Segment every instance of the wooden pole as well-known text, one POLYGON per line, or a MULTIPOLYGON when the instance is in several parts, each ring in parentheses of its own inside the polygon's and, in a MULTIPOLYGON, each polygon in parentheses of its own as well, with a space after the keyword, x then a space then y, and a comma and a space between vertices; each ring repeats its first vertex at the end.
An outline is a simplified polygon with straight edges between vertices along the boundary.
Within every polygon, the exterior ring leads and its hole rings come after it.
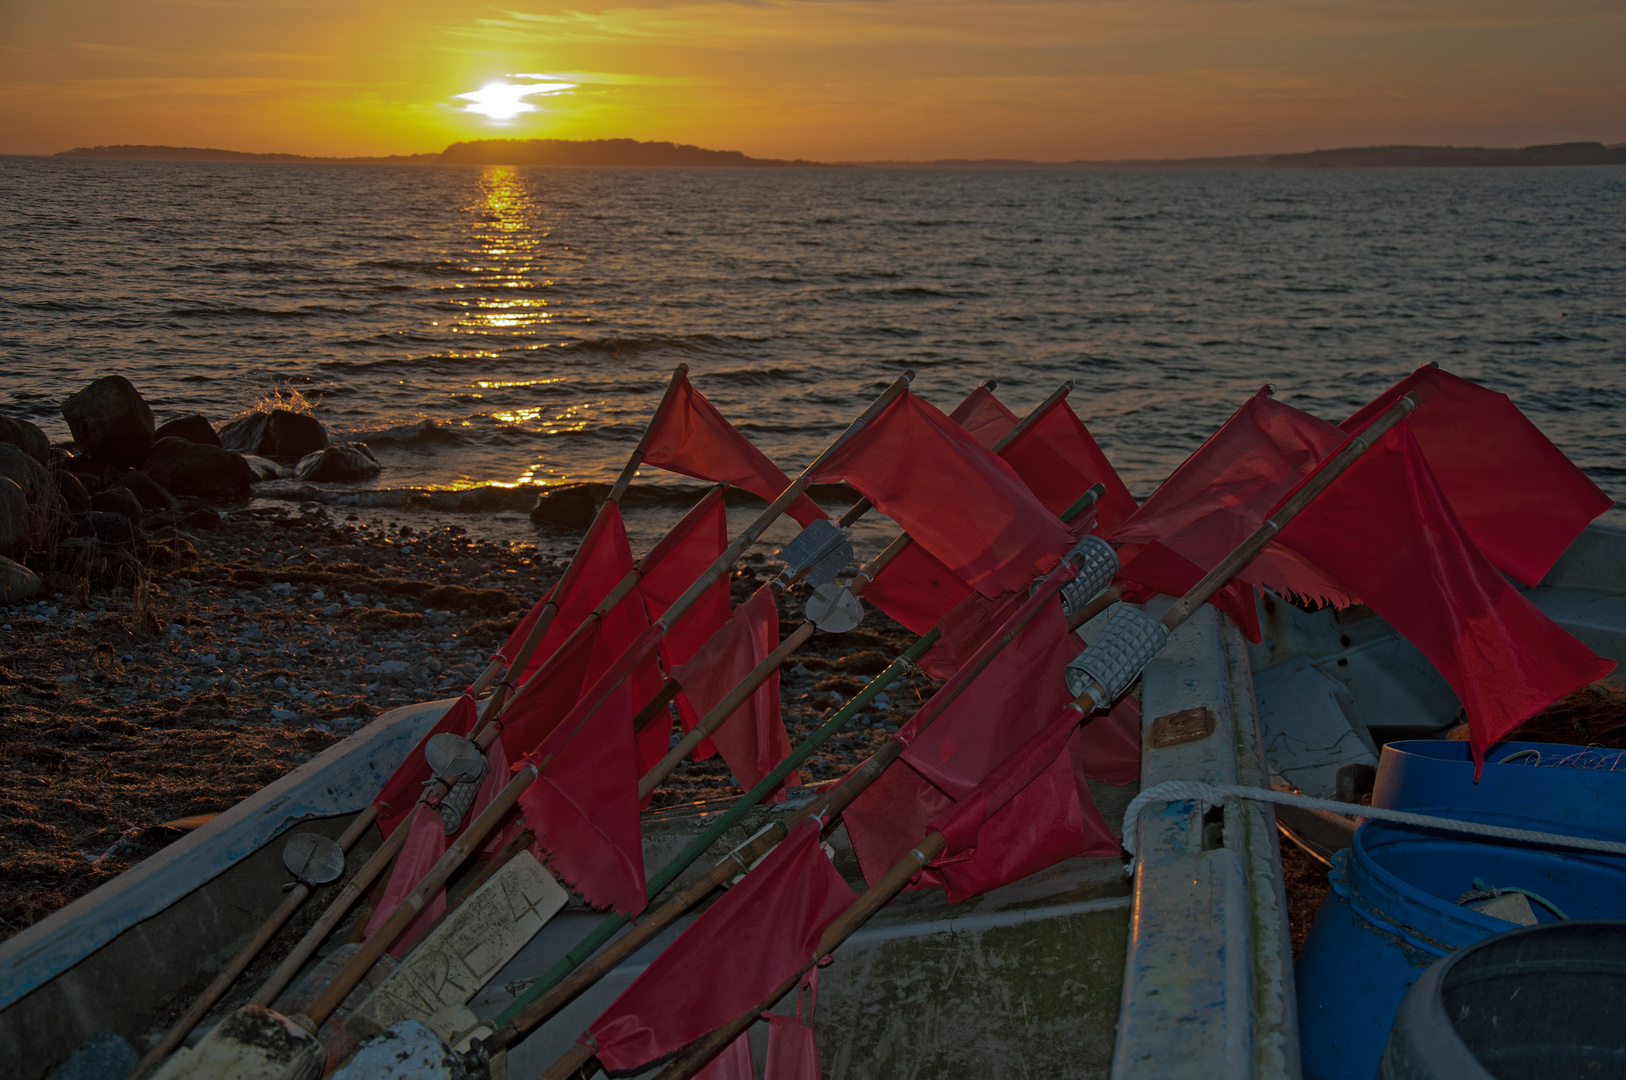
MULTIPOLYGON (((176 1048, 228 990, 249 964, 301 905, 313 890, 306 882, 299 880, 251 939, 206 988, 189 1009, 175 1022, 164 1036, 141 1060, 129 1075, 129 1080, 135 1080, 161 1061, 176 1048)), ((347 852, 372 824, 377 812, 376 807, 370 805, 357 815, 337 841, 341 850, 347 852)))
MULTIPOLYGON (((702 877, 658 908, 646 912, 636 925, 574 972, 547 973, 497 1018, 499 1029, 484 1042, 504 1049, 586 989, 727 880, 751 866, 811 816, 830 823, 903 752, 903 744, 891 738, 833 790, 803 806, 718 862, 702 877)), ((920 728, 926 730, 1014 638, 1030 623, 1062 584, 1053 569, 1038 592, 1007 622, 999 635, 987 642, 933 695, 920 728)), ((904 670, 940 637, 935 628, 860 694, 863 704, 889 682, 888 672, 904 670)), ((848 705, 786 760, 799 762, 845 722, 843 714, 853 715, 863 707, 848 705)), ((1099 484, 1068 510, 1067 521, 1089 508, 1105 491, 1099 484)), ((697 851, 686 862, 681 855, 662 872, 675 878, 701 851, 697 851)), ((620 926, 609 919, 591 939, 606 938, 620 926)), ((755 796, 774 778, 772 774, 745 799, 755 796)))
MULTIPOLYGON (((304 1014, 315 1026, 320 1026, 420 910, 554 758, 551 753, 538 761, 520 766, 513 779, 464 832, 376 932, 363 945, 304 1014)), ((913 372, 906 372, 882 393, 847 429, 800 474, 670 607, 656 626, 674 625, 705 592, 785 509, 807 489, 809 476, 824 459, 859 432, 909 386, 913 372)), ((565 741, 574 737, 654 646, 654 637, 643 652, 622 654, 594 689, 600 691, 595 701, 581 703, 572 712, 579 720, 565 741)))
MULTIPOLYGON (((762 1004, 685 1048, 658 1074, 656 1080, 687 1080, 796 985, 818 960, 831 953, 945 848, 943 834, 933 831, 825 929, 813 959, 773 992, 762 1004)), ((1362 432, 1350 440, 1341 451, 1309 477, 1249 537, 1170 607, 1159 621, 1172 632, 1258 554, 1273 537, 1377 441, 1419 405, 1416 398, 1407 394, 1362 432)), ((1074 699, 1082 720, 1096 705, 1095 696, 1087 692, 1074 699)))

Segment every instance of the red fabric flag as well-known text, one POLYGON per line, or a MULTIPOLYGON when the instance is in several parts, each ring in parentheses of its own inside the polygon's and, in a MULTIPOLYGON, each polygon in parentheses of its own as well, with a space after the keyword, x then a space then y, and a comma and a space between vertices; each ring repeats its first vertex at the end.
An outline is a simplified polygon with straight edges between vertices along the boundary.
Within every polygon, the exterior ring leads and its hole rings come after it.
POLYGON ((552 865, 589 905, 634 916, 647 905, 637 792, 638 774, 633 742, 630 694, 623 680, 651 652, 661 630, 659 626, 649 628, 625 650, 527 759, 542 770, 518 800, 528 824, 537 837, 533 851, 552 865))
POLYGON ((1026 586, 1033 576, 1051 566, 1072 542, 1067 529, 1035 498, 1012 469, 931 405, 907 391, 895 398, 863 429, 831 453, 809 478, 817 482, 846 481, 907 531, 912 538, 968 584, 991 597, 1026 586))
POLYGON ((766 1017, 769 1027, 764 1080, 820 1080, 821 1072, 813 1026, 816 1007, 818 971, 816 967, 810 971, 797 991, 797 1004, 794 1016, 773 1014, 766 1017), (803 1017, 802 992, 805 987, 811 994, 805 1021, 803 1017))
POLYGON ((748 1031, 742 1033, 721 1053, 694 1075, 693 1080, 754 1080, 748 1031))
POLYGON ((1019 418, 998 400, 986 386, 978 385, 949 415, 949 419, 959 425, 975 438, 980 445, 990 449, 1017 426, 1019 418))
MULTIPOLYGON (((687 699, 690 708, 684 712, 685 726, 692 728, 688 715, 701 719, 779 645, 777 600, 771 587, 764 586, 736 608, 729 622, 684 665, 672 673, 681 686, 680 700, 687 699)), ((721 754, 743 789, 753 788, 789 754, 791 746, 782 720, 777 670, 723 722, 708 740, 721 754)), ((701 760, 712 752, 703 741, 693 756, 701 760)), ((784 782, 792 787, 801 781, 793 771, 784 782)), ((775 802, 784 798, 783 787, 766 801, 775 802)))
POLYGON ((671 1054, 753 1008, 812 958, 824 930, 856 897, 820 849, 819 822, 810 819, 791 835, 660 954, 593 1024, 581 1041, 593 1048, 607 1072, 632 1071, 671 1054))
POLYGON ((974 594, 974 590, 919 544, 911 543, 902 548, 876 575, 863 592, 864 599, 918 635, 924 635, 950 610, 974 594))
MULTIPOLYGON (((707 481, 727 483, 772 502, 790 485, 790 479, 732 425, 691 384, 686 374, 679 376, 677 386, 653 422, 643 463, 707 481)), ((804 526, 827 515, 805 494, 792 503, 787 512, 804 526)))
MULTIPOLYGON (((1111 534, 1112 541, 1135 546, 1119 552, 1125 564, 1119 578, 1127 584, 1126 599, 1143 601, 1158 592, 1180 596, 1248 537, 1292 489, 1343 443, 1344 435, 1336 427, 1273 399, 1267 388, 1252 397, 1163 483, 1143 505, 1111 534)), ((1341 590, 1308 564, 1290 559, 1273 559, 1269 550, 1209 602, 1228 612, 1253 642, 1259 640, 1253 582, 1261 580, 1285 592, 1328 599, 1344 599, 1341 590)))
POLYGON ((615 586, 635 568, 623 520, 616 504, 606 503, 595 519, 565 575, 511 635, 498 655, 511 660, 534 624, 543 604, 550 598, 557 598, 559 607, 539 645, 522 671, 508 673, 503 680, 514 687, 522 686, 591 614, 615 586))
MULTIPOLYGON (((650 620, 660 619, 671 605, 728 548, 726 508, 721 487, 708 494, 645 558, 640 588, 650 620)), ((728 576, 724 575, 695 602, 662 639, 659 652, 669 674, 686 663, 729 619, 728 576)), ((645 771, 662 757, 668 749, 670 724, 655 720, 639 734, 640 753, 645 771)), ((688 700, 680 696, 677 703, 685 731, 699 721, 688 700)))
POLYGON ((1139 506, 1083 423, 1064 399, 1059 399, 999 452, 1050 512, 1059 516, 1095 483, 1103 483, 1107 489, 1096 505, 1096 530, 1107 534, 1137 510, 1139 506))
POLYGON ((1094 713, 1083 726, 1076 744, 1077 754, 1074 765, 1085 778, 1121 786, 1139 781, 1140 775, 1142 716, 1139 702, 1131 695, 1125 694, 1105 713, 1094 713))
MULTIPOLYGON (((901 759, 854 801, 843 816, 866 879, 872 884, 930 831, 933 822, 953 812, 997 768, 1038 734, 1070 701, 1063 674, 1064 666, 1083 646, 1069 630, 1053 595, 1065 575, 1056 575, 1012 619, 1038 608, 1032 619, 929 727, 924 722, 934 706, 930 700, 895 737, 907 746, 901 759)), ((1034 852, 1107 853, 1118 850, 1070 759, 1058 751, 1051 759, 1060 762, 1023 808, 1000 820, 1008 856, 996 857, 997 844, 984 844, 987 853, 977 865, 946 872, 928 866, 910 887, 943 886, 954 899, 1016 867, 1029 865, 1034 852)), ((968 681, 969 660, 939 694, 968 681)))
POLYGON ((1439 486, 1468 535, 1496 567, 1529 586, 1536 585, 1587 524, 1612 506, 1611 500, 1529 421, 1509 398, 1442 370, 1425 367, 1418 370, 1339 425, 1345 432, 1356 433, 1376 419, 1405 393, 1416 393, 1423 404, 1406 419, 1439 486))
POLYGON ((972 591, 961 603, 942 615, 937 624, 942 636, 919 660, 920 668, 937 680, 947 680, 1001 628, 1014 612, 1029 600, 1026 592, 1011 592, 997 599, 990 599, 972 591))
POLYGON ((456 700, 436 724, 413 749, 397 768, 373 802, 378 807, 377 826, 387 838, 411 813, 423 791, 424 785, 433 779, 422 748, 431 736, 447 732, 466 736, 478 719, 476 705, 472 697, 465 693, 456 700))
POLYGON ((1557 626, 1514 589, 1479 550, 1453 512, 1409 426, 1402 424, 1387 434, 1282 530, 1277 542, 1303 555, 1361 598, 1432 661, 1465 705, 1476 764, 1494 742, 1554 701, 1604 676, 1614 668, 1557 626))
MULTIPOLYGON (((442 820, 431 806, 420 804, 415 811, 408 826, 408 837, 396 860, 384 895, 366 926, 365 933, 370 939, 394 913, 446 852, 446 839, 442 820)), ((396 957, 402 957, 445 909, 444 891, 438 891, 393 942, 389 951, 396 957)))
POLYGON ((597 651, 599 624, 595 619, 522 686, 503 712, 500 738, 510 761, 521 759, 534 750, 576 704, 584 684, 588 685, 589 668, 597 651))

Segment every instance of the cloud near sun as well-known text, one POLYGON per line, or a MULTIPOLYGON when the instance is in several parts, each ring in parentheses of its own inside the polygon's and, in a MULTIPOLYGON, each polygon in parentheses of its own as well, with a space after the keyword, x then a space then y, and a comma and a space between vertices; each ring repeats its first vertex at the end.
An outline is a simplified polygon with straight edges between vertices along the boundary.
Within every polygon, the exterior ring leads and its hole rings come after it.
POLYGON ((506 121, 524 113, 540 111, 540 107, 526 99, 557 95, 575 89, 576 84, 554 80, 550 75, 510 74, 505 78, 530 80, 522 83, 491 82, 477 90, 454 95, 454 98, 469 102, 462 107, 467 111, 477 113, 495 121, 506 121))

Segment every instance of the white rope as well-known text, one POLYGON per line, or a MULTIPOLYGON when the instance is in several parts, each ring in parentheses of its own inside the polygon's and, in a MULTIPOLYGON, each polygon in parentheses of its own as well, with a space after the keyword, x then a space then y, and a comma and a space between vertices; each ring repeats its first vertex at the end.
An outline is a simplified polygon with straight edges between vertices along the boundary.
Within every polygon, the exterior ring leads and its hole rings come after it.
POLYGON ((1149 804, 1194 801, 1206 807, 1220 807, 1229 797, 1330 812, 1497 839, 1536 843, 1550 846, 1626 856, 1626 843, 1514 828, 1336 801, 1252 786, 1210 784, 1193 781, 1166 781, 1141 792, 1132 800, 1124 815, 1122 843, 1131 856, 1135 854, 1138 818, 1149 804))

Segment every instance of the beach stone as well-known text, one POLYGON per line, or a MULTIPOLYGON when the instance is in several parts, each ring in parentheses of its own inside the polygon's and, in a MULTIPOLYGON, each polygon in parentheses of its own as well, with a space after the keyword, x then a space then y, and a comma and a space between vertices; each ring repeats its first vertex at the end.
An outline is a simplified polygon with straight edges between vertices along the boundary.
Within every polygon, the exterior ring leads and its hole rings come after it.
POLYGON ((0 475, 11 479, 21 491, 26 503, 24 549, 39 549, 47 546, 67 515, 67 507, 46 468, 11 443, 0 443, 0 475))
POLYGON ((602 484, 579 483, 563 485, 550 488, 540 495, 529 516, 533 523, 569 528, 586 528, 591 522, 600 502, 608 493, 608 485, 602 484))
POLYGON ((71 472, 60 470, 52 475, 59 494, 62 498, 70 514, 76 515, 89 512, 91 508, 91 496, 81 481, 71 472))
MULTIPOLYGON (((87 494, 103 489, 106 485, 101 476, 96 473, 76 468, 68 472, 85 488, 87 494)), ((80 463, 81 459, 75 459, 76 464, 80 463)))
POLYGON ((126 489, 134 495, 144 511, 176 510, 179 506, 179 501, 169 491, 146 473, 140 470, 132 470, 119 479, 117 489, 126 489))
POLYGON ((0 556, 12 556, 22 551, 28 540, 30 509, 19 485, 8 477, 0 476, 0 556))
POLYGON ((111 488, 90 497, 91 509, 96 512, 121 514, 130 520, 132 524, 139 525, 143 511, 141 503, 132 492, 124 488, 111 488))
POLYGON ((0 442, 11 444, 16 446, 33 459, 43 465, 50 464, 51 444, 41 429, 31 423, 0 414, 0 442))
POLYGON ((152 412, 134 386, 124 376, 112 375, 96 380, 63 402, 61 409, 79 451, 107 462, 127 466, 138 465, 155 441, 155 427, 152 412))
POLYGON ((83 517, 84 521, 96 538, 103 543, 118 546, 133 546, 137 536, 137 523, 122 513, 94 510, 83 517))
POLYGON ((244 454, 243 458, 256 475, 256 482, 260 482, 278 479, 281 475, 281 471, 276 463, 266 458, 251 454, 244 454))
POLYGON ((323 425, 312 416, 283 409, 275 409, 268 412, 256 412, 225 424, 218 433, 224 449, 276 459, 296 461, 311 453, 319 452, 329 446, 329 437, 323 425))
POLYGON ((33 506, 48 489, 53 490, 55 486, 46 467, 37 461, 16 445, 0 442, 0 476, 8 476, 21 488, 26 499, 33 506))
POLYGON ((314 482, 335 482, 364 480, 379 476, 381 467, 365 447, 358 444, 343 443, 331 445, 322 451, 310 454, 300 460, 296 473, 296 479, 314 482))
POLYGON ((226 499, 246 499, 255 475, 239 454, 218 447, 196 444, 177 438, 167 438, 156 443, 142 465, 142 471, 174 495, 226 499))
POLYGON ((33 599, 43 592, 43 582, 39 575, 30 569, 4 556, 0 556, 0 603, 9 604, 23 603, 33 599))
POLYGON ((222 445, 220 437, 208 420, 200 414, 192 413, 171 419, 156 429, 155 438, 176 437, 196 444, 218 446, 222 445))

